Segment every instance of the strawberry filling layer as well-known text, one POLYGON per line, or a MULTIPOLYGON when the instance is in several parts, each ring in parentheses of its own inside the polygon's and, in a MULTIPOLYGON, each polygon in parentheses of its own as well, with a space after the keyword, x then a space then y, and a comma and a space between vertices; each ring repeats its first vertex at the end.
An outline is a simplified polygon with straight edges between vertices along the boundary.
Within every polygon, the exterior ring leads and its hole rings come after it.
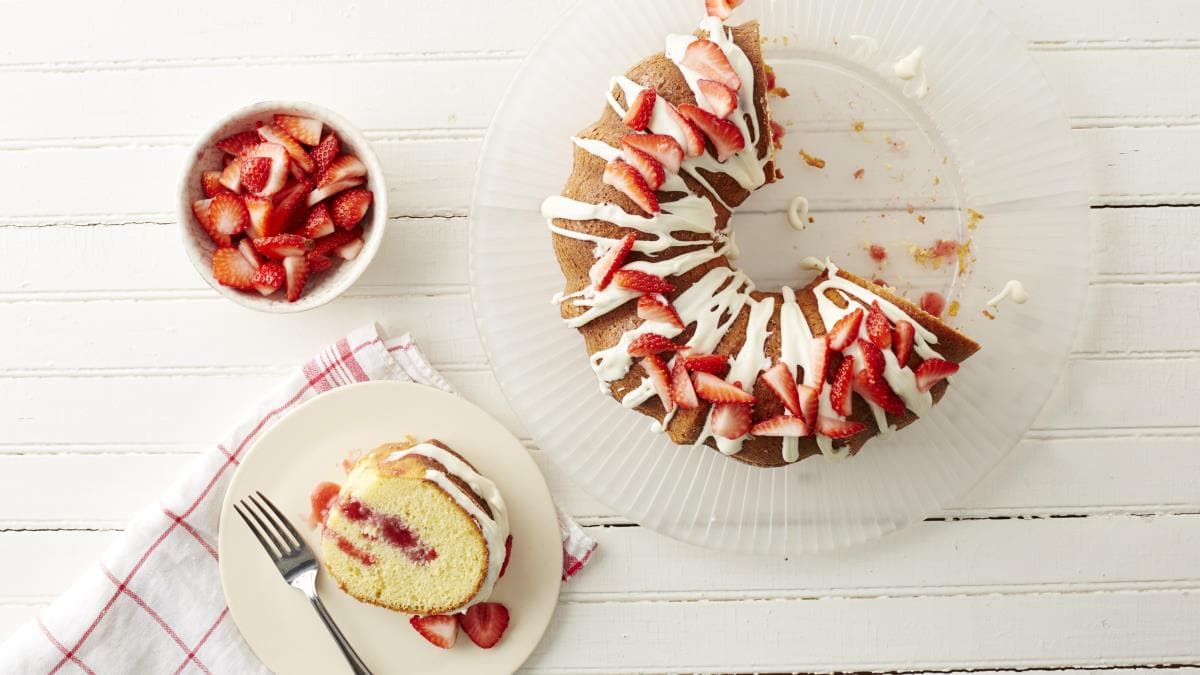
POLYGON ((363 564, 367 566, 374 565, 376 561, 373 556, 359 548, 351 542, 337 533, 327 529, 324 532, 324 536, 329 537, 335 540, 338 548, 348 555, 356 559, 363 564))
POLYGON ((380 513, 371 509, 354 498, 342 503, 340 507, 344 517, 355 522, 370 522, 378 532, 377 537, 401 550, 410 560, 417 564, 425 564, 438 558, 437 551, 423 543, 417 534, 399 517, 380 513))

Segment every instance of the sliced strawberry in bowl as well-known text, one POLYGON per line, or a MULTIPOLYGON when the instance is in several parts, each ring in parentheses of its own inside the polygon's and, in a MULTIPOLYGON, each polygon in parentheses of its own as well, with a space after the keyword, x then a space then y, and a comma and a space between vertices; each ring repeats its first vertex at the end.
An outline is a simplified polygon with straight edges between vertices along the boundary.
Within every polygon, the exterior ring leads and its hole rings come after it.
POLYGON ((674 286, 660 277, 642 271, 629 269, 619 269, 614 273, 613 281, 618 287, 643 293, 670 293, 674 291, 674 286))
POLYGON ((256 269, 236 248, 228 247, 222 247, 214 251, 212 261, 212 271, 213 277, 219 284, 242 290, 247 290, 253 288, 253 279, 256 269))
POLYGON ((270 259, 279 260, 292 256, 303 256, 312 246, 312 241, 296 234, 281 234, 254 240, 254 246, 260 254, 270 259))
POLYGON ((693 383, 697 394, 700 398, 713 403, 754 403, 755 397, 734 383, 730 383, 715 375, 704 372, 693 372, 693 383))
POLYGON ((205 198, 209 198, 213 197, 218 193, 226 189, 220 182, 222 171, 214 171, 204 171, 201 175, 201 181, 202 191, 205 198))
POLYGON ((620 240, 601 255, 589 270, 589 279, 596 291, 603 291, 612 280, 616 272, 632 249, 636 241, 636 233, 628 233, 620 240))
POLYGON ((303 236, 315 240, 333 233, 336 229, 328 207, 327 203, 320 203, 310 209, 306 218, 302 232, 303 236))
POLYGON ((657 213, 661 210, 657 197, 638 170, 628 163, 618 158, 607 163, 602 179, 604 183, 624 194, 645 212, 652 215, 657 213))
POLYGON ((680 63, 684 67, 694 72, 704 79, 715 81, 736 92, 741 88, 742 83, 720 46, 710 40, 704 39, 698 39, 689 44, 680 63))
POLYGON ((677 356, 671 369, 671 393, 675 403, 684 409, 696 409, 700 404, 690 374, 684 365, 684 358, 677 356))
POLYGON ((455 645, 459 628, 459 617, 452 615, 432 615, 430 616, 411 616, 410 625, 425 639, 432 644, 443 649, 449 649, 455 645))
POLYGON ((243 162, 243 157, 235 157, 232 161, 225 165, 218 179, 218 183, 226 190, 235 193, 241 192, 241 166, 243 162))
POLYGON ((289 135, 305 145, 314 146, 320 142, 324 124, 319 120, 311 118, 284 114, 275 114, 273 118, 274 122, 289 135))
POLYGON ((221 193, 212 199, 209 209, 209 219, 212 227, 216 232, 226 235, 234 235, 244 231, 249 224, 250 220, 245 204, 241 197, 230 193, 221 193))
POLYGON ((697 84, 708 105, 708 109, 719 118, 726 118, 736 109, 738 104, 736 92, 719 82, 701 79, 697 84))
POLYGON ((262 142, 262 140, 255 131, 241 131, 216 141, 215 145, 217 148, 230 155, 237 156, 243 155, 249 150, 262 142))
POLYGON ((356 228, 349 230, 337 230, 331 234, 320 238, 315 241, 310 252, 316 255, 329 255, 334 253, 338 249, 358 238, 361 238, 362 234, 361 228, 356 228))
POLYGON ((752 413, 751 406, 747 403, 719 403, 714 405, 711 414, 711 430, 716 435, 729 440, 736 440, 748 435, 752 427, 752 413))
POLYGON ((373 195, 371 191, 363 188, 354 188, 341 193, 334 197, 330 210, 332 220, 336 227, 343 229, 349 229, 361 222, 373 202, 373 195))
POLYGON ((264 296, 269 296, 283 286, 286 276, 283 265, 277 262, 267 261, 259 266, 252 277, 251 282, 255 289, 264 296))
POLYGON ((651 118, 657 96, 656 90, 652 88, 647 88, 640 91, 634 98, 623 118, 623 124, 636 131, 641 131, 646 129, 651 118))
POLYGON ((736 125, 730 121, 719 117, 697 106, 690 104, 679 105, 679 112, 701 130, 713 144, 718 161, 723 161, 745 148, 745 139, 736 125))
POLYGON ((917 390, 921 392, 927 392, 938 382, 958 372, 959 368, 958 364, 940 359, 933 358, 922 361, 915 372, 917 390))
POLYGON ((318 175, 315 188, 309 199, 310 206, 344 190, 363 183, 367 172, 366 166, 354 155, 341 155, 332 161, 330 165, 318 175))
POLYGON ((756 424, 750 429, 750 433, 755 436, 778 437, 805 437, 812 433, 810 427, 801 417, 789 415, 780 415, 756 424))
POLYGON ((665 298, 660 295, 643 295, 638 299, 637 316, 645 321, 664 323, 682 329, 684 325, 678 313, 665 298))
POLYGON ((363 239, 359 238, 351 241, 334 250, 336 255, 346 261, 354 260, 366 245, 363 239))
POLYGON ((258 132, 264 141, 282 146, 286 151, 292 162, 299 166, 305 173, 311 173, 314 169, 314 162, 300 143, 277 124, 271 123, 258 128, 258 132))
POLYGON ((228 247, 232 246, 231 236, 214 230, 211 219, 211 209, 212 199, 203 199, 192 202, 192 211, 196 221, 204 232, 208 235, 210 239, 220 247, 228 247))
POLYGON ((681 347, 668 338, 655 333, 645 333, 634 339, 629 345, 627 350, 630 355, 635 357, 639 357, 666 352, 675 352, 681 347))
POLYGON ((263 260, 255 248, 251 240, 243 237, 237 244, 237 248, 248 261, 257 269, 262 264, 263 260))
POLYGON ((656 159, 667 173, 678 174, 683 158, 683 150, 675 139, 669 135, 657 134, 628 134, 622 137, 622 146, 626 149, 636 149, 656 159))
POLYGON ((255 195, 261 195, 267 184, 270 177, 272 160, 268 157, 245 157, 240 160, 239 177, 240 185, 245 191, 255 195))
POLYGON ((330 256, 316 254, 311 250, 303 256, 308 264, 308 271, 310 275, 317 274, 327 271, 333 268, 334 262, 330 256))
POLYGON ((646 373, 653 389, 667 412, 671 412, 676 407, 672 390, 672 379, 662 358, 653 352, 645 356, 640 362, 642 368, 646 373))
POLYGON ((303 256, 289 256, 282 261, 285 272, 286 297, 288 302, 296 302, 302 294, 310 272, 308 263, 303 256))
POLYGON ((792 415, 799 416, 803 414, 801 408, 796 383, 790 366, 782 362, 778 362, 760 375, 760 379, 769 388, 792 415))
POLYGON ((274 143, 264 142, 247 151, 246 157, 264 157, 271 160, 270 171, 268 177, 261 190, 257 194, 266 196, 275 194, 283 189, 290 175, 289 168, 291 160, 286 149, 281 145, 274 143))
POLYGON ((334 161, 340 155, 340 142, 337 134, 331 132, 324 137, 312 151, 310 155, 314 163, 314 168, 316 172, 324 172, 334 161))

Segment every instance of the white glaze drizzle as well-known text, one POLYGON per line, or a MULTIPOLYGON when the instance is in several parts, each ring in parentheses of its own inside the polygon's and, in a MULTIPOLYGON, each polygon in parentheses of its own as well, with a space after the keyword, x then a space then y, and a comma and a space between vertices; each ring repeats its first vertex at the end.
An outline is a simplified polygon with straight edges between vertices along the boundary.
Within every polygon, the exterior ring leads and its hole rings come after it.
POLYGON ((1028 300, 1028 293, 1022 283, 1017 280, 1009 280, 998 294, 985 304, 993 307, 997 306, 1006 299, 1008 299, 1017 304, 1025 304, 1028 300))
POLYGON ((798 231, 804 230, 807 225, 807 218, 810 206, 808 200, 803 196, 795 196, 788 205, 787 216, 788 222, 791 227, 798 231))
MULTIPOLYGON (((803 367, 806 377, 811 377, 812 366, 810 348, 813 338, 809 325, 796 301, 795 293, 792 288, 785 286, 781 289, 782 297, 780 313, 780 330, 781 336, 780 351, 780 361, 786 364, 794 379, 797 375, 797 367, 803 367)), ((796 437, 783 437, 782 442, 782 453, 784 461, 791 463, 799 459, 798 445, 800 440, 796 437)), ((815 429, 815 420, 810 420, 810 425, 815 429)))
POLYGON ((393 462, 411 455, 419 455, 437 462, 447 469, 444 473, 433 469, 426 470, 425 478, 435 483, 454 499, 476 521, 485 540, 489 556, 488 570, 484 580, 476 594, 460 610, 485 601, 490 597, 506 555, 505 542, 509 534, 509 521, 506 505, 498 489, 491 480, 481 475, 459 457, 433 444, 422 443, 410 448, 390 453, 384 461, 393 462), (466 483, 470 489, 486 502, 491 512, 490 517, 457 485, 447 477, 454 476, 466 483))
POLYGON ((924 99, 928 93, 929 88, 924 63, 924 47, 919 46, 908 55, 897 61, 893 66, 893 71, 898 78, 910 83, 905 85, 904 92, 906 96, 924 99))

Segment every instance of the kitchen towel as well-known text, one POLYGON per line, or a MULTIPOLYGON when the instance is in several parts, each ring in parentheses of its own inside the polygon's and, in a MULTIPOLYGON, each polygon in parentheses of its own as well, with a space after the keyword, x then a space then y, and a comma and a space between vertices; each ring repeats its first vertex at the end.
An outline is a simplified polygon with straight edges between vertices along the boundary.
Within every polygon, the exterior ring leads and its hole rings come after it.
MULTIPOLYGON (((159 503, 143 510, 90 570, 59 598, 0 646, 0 673, 245 673, 268 672, 247 647, 229 616, 218 573, 217 530, 222 498, 243 453, 267 428, 296 405, 337 387, 372 380, 412 381, 453 392, 448 382, 430 365, 409 335, 388 340, 374 324, 354 330, 296 370, 282 385, 264 399, 216 445, 203 452, 166 491, 159 503)), ((586 565, 597 544, 573 520, 559 510, 558 517, 562 537, 564 582, 586 565)))

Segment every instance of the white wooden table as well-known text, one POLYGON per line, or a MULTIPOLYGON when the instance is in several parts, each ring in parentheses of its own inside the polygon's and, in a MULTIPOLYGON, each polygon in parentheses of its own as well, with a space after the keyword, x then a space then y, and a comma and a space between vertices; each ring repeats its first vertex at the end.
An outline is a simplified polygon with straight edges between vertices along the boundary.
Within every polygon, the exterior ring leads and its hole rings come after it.
MULTIPOLYGON (((287 368, 353 326, 379 318, 393 331, 411 330, 457 387, 527 437, 501 396, 472 325, 466 270, 467 211, 476 156, 492 112, 528 47, 566 4, 557 0, 346 3, 302 0, 284 9, 246 2, 172 3, 139 0, 66 6, 29 0, 0 4, 0 493, 0 638, 66 587, 118 533, 123 523, 287 368), (238 105, 265 98, 305 98, 340 111, 368 132, 389 174, 393 220, 382 252, 359 284, 331 306, 301 316, 275 317, 248 312, 218 297, 194 274, 177 241, 172 205, 186 147, 209 122, 238 105)), ((976 489, 940 516, 870 547, 812 559, 757 559, 693 549, 632 525, 580 491, 531 444, 560 502, 590 528, 603 547, 592 567, 565 588, 556 621, 528 666, 534 671, 1081 669, 1200 664, 1200 146, 1200 2, 1188 0, 985 0, 1025 41, 1064 101, 1091 168, 1094 265, 1085 317, 1064 377, 1025 441, 976 489)))

